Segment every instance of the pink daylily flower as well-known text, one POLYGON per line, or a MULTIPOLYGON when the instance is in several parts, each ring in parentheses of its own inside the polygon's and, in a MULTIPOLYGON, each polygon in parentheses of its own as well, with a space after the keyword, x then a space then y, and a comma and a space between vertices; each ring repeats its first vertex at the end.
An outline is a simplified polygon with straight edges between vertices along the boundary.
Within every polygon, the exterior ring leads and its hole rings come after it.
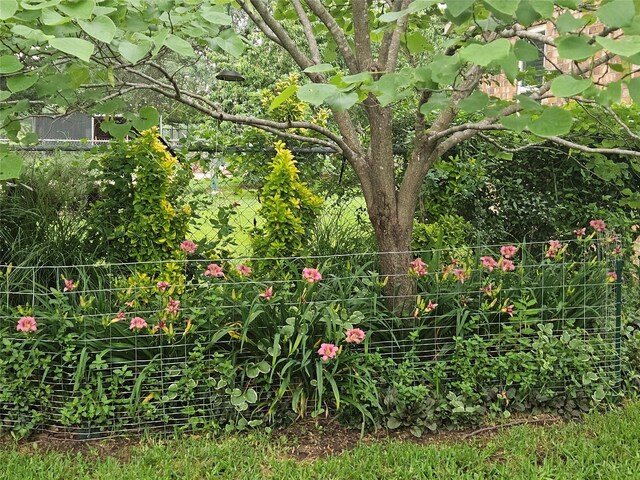
POLYGON ((519 248, 513 245, 509 245, 501 247, 501 254, 504 258, 509 259, 513 257, 516 253, 518 249, 519 248))
POLYGON ((35 318, 31 316, 24 316, 19 319, 15 330, 25 333, 36 332, 37 330, 37 323, 35 318))
POLYGON ((498 262, 496 260, 489 256, 483 256, 479 258, 482 263, 482 266, 486 268, 491 272, 492 270, 498 266, 498 262))
POLYGON ((616 272, 612 271, 611 271, 607 273, 607 282, 612 283, 616 281, 617 281, 618 277, 616 272))
POLYGON ((252 273, 252 269, 248 266, 243 264, 239 264, 236 268, 237 271, 243 276, 247 277, 251 275, 252 273))
POLYGON ((156 288, 161 292, 165 292, 170 286, 170 284, 168 282, 164 281, 159 281, 158 283, 157 281, 156 288))
POLYGON ((132 330, 138 330, 138 331, 146 327, 147 327, 147 322, 141 317, 135 316, 137 317, 133 317, 130 323, 130 327, 128 327, 132 330))
POLYGON ((434 303, 430 300, 429 301, 429 302, 425 309, 426 312, 429 313, 437 308, 438 304, 434 303))
POLYGON ((515 271, 515 266, 514 262, 508 259, 504 258, 502 259, 501 259, 499 263, 501 268, 503 272, 511 271, 515 271))
POLYGON ((258 295, 266 300, 268 300, 273 297, 273 288, 272 286, 268 286, 263 292, 258 295))
POLYGON ((500 312, 505 313, 508 314, 511 318, 513 315, 514 306, 515 305, 511 304, 502 308, 500 312))
POLYGON ((224 277, 224 273, 222 268, 220 265, 213 263, 215 264, 210 264, 208 265, 206 270, 203 274, 204 276, 217 277, 224 277))
POLYGON ((601 232, 605 230, 606 228, 606 224, 603 220, 599 219, 594 219, 589 222, 589 225, 597 232, 601 232))
POLYGON ((365 338, 365 333, 362 329, 356 328, 347 330, 345 333, 346 337, 346 343, 353 343, 358 344, 362 342, 365 338))
POLYGON ((191 254, 195 253, 198 247, 197 244, 190 240, 185 240, 180 244, 179 248, 183 250, 186 253, 191 254))
POLYGON ((167 304, 166 311, 168 314, 178 314, 178 313, 180 309, 180 301, 174 299, 170 297, 168 300, 167 304))
POLYGON ((574 230, 574 234, 579 237, 581 237, 585 235, 586 233, 586 229, 584 228, 580 228, 582 229, 578 229, 574 230))
POLYGON ((316 269, 312 268, 304 268, 302 272, 303 279, 312 284, 318 282, 322 280, 322 276, 320 272, 316 269))
POLYGON ((456 268, 452 270, 453 274, 462 285, 468 277, 468 276, 464 269, 458 268, 456 268))
POLYGON ((428 273, 426 264, 419 256, 409 263, 410 268, 408 273, 419 276, 423 276, 428 273))
POLYGON ((64 282, 65 285, 63 289, 63 292, 69 292, 74 291, 77 287, 77 286, 72 279, 65 279, 64 282))
POLYGON ((321 357, 321 361, 326 361, 333 358, 337 355, 338 349, 334 344, 328 343, 322 343, 319 350, 317 352, 321 357))

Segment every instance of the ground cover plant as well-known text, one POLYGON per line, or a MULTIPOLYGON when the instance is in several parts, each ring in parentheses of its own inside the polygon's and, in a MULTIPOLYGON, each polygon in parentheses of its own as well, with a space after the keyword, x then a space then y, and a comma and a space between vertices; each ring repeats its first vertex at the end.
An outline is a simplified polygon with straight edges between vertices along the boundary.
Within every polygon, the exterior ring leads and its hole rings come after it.
POLYGON ((502 431, 498 429, 464 438, 470 432, 444 437, 430 437, 416 443, 399 437, 371 434, 359 443, 357 434, 350 437, 334 425, 322 423, 267 436, 258 434, 226 437, 184 436, 174 439, 157 439, 131 440, 121 438, 106 442, 62 444, 47 438, 30 443, 0 443, 0 479, 108 479, 113 478, 200 479, 204 478, 237 479, 363 479, 386 478, 395 480, 420 478, 449 479, 507 478, 524 480, 535 478, 580 479, 600 478, 613 479, 634 478, 640 469, 640 436, 640 405, 636 402, 610 412, 585 416, 585 422, 542 426, 515 426, 502 431))

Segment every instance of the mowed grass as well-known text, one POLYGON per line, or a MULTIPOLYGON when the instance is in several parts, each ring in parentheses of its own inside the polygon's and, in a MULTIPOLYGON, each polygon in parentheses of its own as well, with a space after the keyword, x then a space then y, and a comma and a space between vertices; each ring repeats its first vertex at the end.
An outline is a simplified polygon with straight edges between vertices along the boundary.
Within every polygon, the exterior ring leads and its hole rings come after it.
MULTIPOLYGON (((83 453, 46 453, 27 444, 0 446, 0 479, 279 479, 386 479, 573 479, 640 479, 640 402, 603 414, 590 414, 583 423, 549 426, 517 426, 490 437, 467 441, 433 442, 421 445, 409 442, 387 441, 361 446, 341 455, 303 461, 288 458, 287 453, 290 449, 285 441, 256 434, 213 439, 191 437, 161 441, 148 440, 129 445, 125 443, 126 460, 98 455, 90 450, 83 453)), ((333 433, 326 426, 322 433, 328 437, 333 433)))

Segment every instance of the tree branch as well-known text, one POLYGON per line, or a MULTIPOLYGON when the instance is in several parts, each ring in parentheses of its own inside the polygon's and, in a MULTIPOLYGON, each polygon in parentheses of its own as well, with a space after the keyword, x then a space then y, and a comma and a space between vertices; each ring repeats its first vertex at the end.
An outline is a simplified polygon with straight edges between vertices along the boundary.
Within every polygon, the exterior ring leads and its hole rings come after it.
POLYGON ((302 26, 310 51, 312 61, 316 64, 321 64, 321 56, 317 41, 315 37, 311 23, 308 16, 299 0, 291 0, 291 1, 302 26))
POLYGON ((549 140, 572 149, 587 153, 604 154, 610 154, 626 156, 640 157, 640 151, 615 148, 595 148, 584 146, 556 136, 547 137, 549 140))
POLYGON ((248 15, 251 20, 262 32, 267 38, 278 45, 282 47, 283 46, 279 39, 275 34, 256 12, 252 10, 245 0, 236 0, 240 6, 243 11, 248 15))
MULTIPOLYGON (((408 15, 400 18, 391 32, 385 32, 380 48, 379 61, 384 71, 389 72, 394 71, 397 65, 397 61, 401 42, 402 35, 406 28, 408 21, 408 15)), ((397 0, 393 6, 392 11, 399 11, 408 7, 410 0, 397 0)))
POLYGON ((338 25, 336 21, 322 4, 319 0, 305 0, 308 6, 326 27, 334 40, 344 60, 347 67, 352 74, 359 73, 357 61, 346 37, 340 26, 338 25))
POLYGON ((373 62, 371 47, 371 42, 367 0, 351 0, 354 29, 355 50, 357 63, 360 71, 369 71, 373 62))

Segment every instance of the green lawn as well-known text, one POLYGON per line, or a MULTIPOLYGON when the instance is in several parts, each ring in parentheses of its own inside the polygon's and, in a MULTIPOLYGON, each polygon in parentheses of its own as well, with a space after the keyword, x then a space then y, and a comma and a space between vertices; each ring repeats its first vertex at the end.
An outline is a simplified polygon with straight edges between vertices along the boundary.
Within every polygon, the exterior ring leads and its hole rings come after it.
MULTIPOLYGON (((412 479, 432 478, 455 479, 640 479, 640 403, 636 402, 618 410, 587 416, 585 423, 550 426, 517 426, 491 437, 467 441, 430 442, 422 446, 410 442, 386 441, 360 446, 344 454, 313 460, 299 461, 289 457, 290 443, 258 435, 238 436, 221 439, 191 438, 165 441, 146 441, 130 444, 123 441, 116 457, 99 455, 100 443, 81 453, 46 453, 28 444, 0 446, 0 479, 262 479, 412 479)), ((331 436, 330 426, 325 428, 318 436, 331 436)))

